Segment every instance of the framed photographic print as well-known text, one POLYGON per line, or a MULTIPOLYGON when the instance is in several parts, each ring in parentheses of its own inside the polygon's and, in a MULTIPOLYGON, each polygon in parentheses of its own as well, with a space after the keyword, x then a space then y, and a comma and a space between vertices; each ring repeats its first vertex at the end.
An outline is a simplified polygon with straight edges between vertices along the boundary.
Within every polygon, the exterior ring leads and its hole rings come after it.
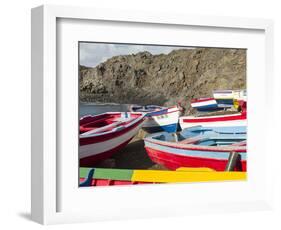
POLYGON ((273 49, 272 34, 273 26, 270 20, 164 14, 153 12, 129 12, 56 6, 42 6, 32 10, 32 219, 43 224, 133 218, 181 215, 196 213, 266 209, 271 207, 272 177, 271 162, 274 158, 269 136, 259 133, 272 133, 272 121, 261 105, 266 105, 268 109, 273 109, 274 104, 272 87, 274 83, 272 65, 273 49))

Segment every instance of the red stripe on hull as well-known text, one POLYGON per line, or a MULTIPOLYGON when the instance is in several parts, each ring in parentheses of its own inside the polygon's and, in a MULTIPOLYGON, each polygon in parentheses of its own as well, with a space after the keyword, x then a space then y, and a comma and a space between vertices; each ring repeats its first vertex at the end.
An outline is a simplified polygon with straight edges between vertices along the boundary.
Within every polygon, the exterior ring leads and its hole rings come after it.
POLYGON ((232 145, 226 146, 207 146, 191 144, 181 145, 176 144, 178 143, 172 142, 166 142, 155 140, 151 141, 150 139, 147 139, 144 141, 148 142, 162 146, 170 147, 180 149, 190 150, 199 151, 219 152, 228 152, 232 151, 239 152, 247 152, 246 145, 247 144, 240 146, 241 145, 237 145, 231 146, 232 145))
MULTIPOLYGON (((81 126, 93 121, 93 120, 96 121, 102 118, 109 117, 111 116, 109 115, 102 114, 93 116, 91 115, 85 116, 79 119, 81 120, 79 122, 80 126, 81 126)), ((110 115, 112 116, 116 115, 114 114, 110 115)))
POLYGON ((246 118, 246 113, 243 113, 238 115, 232 116, 215 117, 203 118, 187 119, 188 118, 184 119, 183 117, 182 121, 188 123, 205 122, 213 122, 224 121, 241 120, 245 120, 246 118))
POLYGON ((203 102, 208 101, 212 101, 216 99, 212 98, 203 98, 201 99, 193 99, 192 98, 191 103, 203 102))
MULTIPOLYGON (((175 170, 180 167, 206 167, 211 168, 217 171, 224 171, 226 167, 227 163, 227 160, 223 160, 206 158, 196 157, 177 155, 157 150, 152 149, 148 147, 145 147, 146 150, 151 160, 156 163, 164 166, 170 169, 175 170)), ((242 171, 246 171, 246 161, 242 161, 242 171)))
POLYGON ((108 151, 104 152, 91 156, 90 156, 80 159, 80 167, 92 167, 96 165, 94 164, 102 160, 109 158, 114 154, 119 151, 123 148, 130 142, 133 137, 131 138, 125 142, 112 149, 108 151))

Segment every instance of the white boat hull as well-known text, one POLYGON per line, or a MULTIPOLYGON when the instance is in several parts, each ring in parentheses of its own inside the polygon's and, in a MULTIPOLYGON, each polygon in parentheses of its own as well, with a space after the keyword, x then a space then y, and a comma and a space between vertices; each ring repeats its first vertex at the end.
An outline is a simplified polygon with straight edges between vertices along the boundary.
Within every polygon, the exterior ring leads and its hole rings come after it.
POLYGON ((166 113, 147 117, 147 119, 144 123, 142 128, 146 131, 151 133, 154 132, 164 131, 171 132, 175 132, 177 131, 179 116, 180 116, 180 112, 178 108, 170 108, 172 109, 168 109, 168 110, 166 113))

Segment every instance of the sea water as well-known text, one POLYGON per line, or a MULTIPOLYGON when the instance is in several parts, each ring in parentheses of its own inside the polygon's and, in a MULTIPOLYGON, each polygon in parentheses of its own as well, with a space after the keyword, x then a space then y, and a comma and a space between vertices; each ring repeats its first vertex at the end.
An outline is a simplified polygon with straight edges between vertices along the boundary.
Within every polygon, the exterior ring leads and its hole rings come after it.
POLYGON ((80 117, 87 115, 95 115, 107 112, 128 112, 129 110, 130 105, 124 104, 104 104, 86 103, 80 103, 79 108, 79 113, 80 117))

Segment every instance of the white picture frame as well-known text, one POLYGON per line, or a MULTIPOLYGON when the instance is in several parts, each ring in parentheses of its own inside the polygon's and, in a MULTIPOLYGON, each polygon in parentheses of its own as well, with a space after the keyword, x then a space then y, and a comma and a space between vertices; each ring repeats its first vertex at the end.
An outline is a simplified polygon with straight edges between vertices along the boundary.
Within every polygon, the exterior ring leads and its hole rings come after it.
MULTIPOLYGON (((274 159, 274 145, 270 145, 270 136, 263 137, 264 145, 260 146, 261 137, 256 136, 258 130, 254 123, 263 121, 263 131, 271 134, 273 121, 270 116, 254 106, 258 100, 266 104, 267 109, 274 110, 273 44, 273 21, 264 19, 257 19, 166 14, 155 12, 129 12, 125 11, 46 5, 32 9, 32 182, 31 195, 32 199, 31 210, 33 220, 43 224, 50 224, 115 219, 138 218, 155 216, 159 217, 197 213, 254 210, 267 209, 272 207, 272 187, 273 181, 271 164, 274 159), (57 77, 64 70, 59 70, 59 65, 63 66, 67 63, 61 62, 60 55, 64 56, 59 49, 61 44, 59 39, 67 39, 59 35, 71 31, 74 39, 74 31, 78 29, 85 38, 91 38, 89 28, 93 28, 92 22, 101 22, 112 29, 116 22, 119 26, 127 25, 132 28, 136 25, 140 30, 152 29, 161 27, 161 31, 177 29, 183 31, 189 28, 191 33, 195 33, 194 40, 198 46, 207 46, 220 47, 222 43, 222 31, 229 31, 229 36, 225 36, 225 45, 230 47, 241 42, 241 47, 249 49, 248 64, 249 78, 247 82, 249 89, 249 133, 250 140, 257 140, 257 145, 249 144, 249 150, 256 153, 256 158, 249 157, 253 160, 249 167, 248 182, 206 183, 162 185, 150 185, 116 188, 99 188, 95 190, 78 188, 76 181, 78 177, 74 152, 70 153, 66 163, 64 154, 58 156, 57 152, 62 151, 61 148, 78 148, 77 142, 64 146, 66 136, 59 138, 65 126, 61 125, 58 118, 61 113, 75 114, 66 119, 75 129, 76 110, 72 104, 66 106, 65 98, 69 96, 78 99, 76 90, 77 84, 70 82, 67 90, 63 88, 57 77), (201 40, 196 33, 203 33, 219 40, 206 42, 203 35, 201 40), (148 211, 143 204, 146 198, 152 204, 148 211), (262 162, 267 162, 263 167, 263 172, 257 172, 262 162), (138 201, 133 204, 133 197, 138 194, 138 201), (263 44, 259 54, 255 48, 263 44), (205 191, 214 196, 205 198, 205 191), (231 190, 234 196, 224 195, 231 190), (71 176, 70 171, 77 175, 76 179, 71 176), (183 199, 187 193, 192 199, 183 199), (167 198, 167 194, 172 194, 173 199, 167 198), (77 21, 73 32, 72 24, 77 21), (234 37, 231 31, 238 31, 234 37), (250 193, 251 189, 255 189, 255 194, 250 193), (65 19, 67 26, 61 24, 65 19), (165 199, 165 204, 161 203, 161 199, 165 199), (223 192, 219 195, 215 194, 219 191, 223 192), (118 201, 111 197, 119 197, 118 201), (86 21, 86 26, 80 26, 86 21), (254 80, 253 75, 258 76, 254 80), (261 151, 265 151, 264 157, 261 151), (101 201, 106 198, 106 202, 101 201)), ((153 43, 175 44, 175 38, 164 41, 163 35, 154 35, 153 43)), ((123 38, 116 35, 113 40, 121 42, 123 38)), ((75 138, 76 128, 67 138, 75 138)), ((75 40, 65 40, 65 44, 74 44, 75 40)), ((148 43, 152 38, 143 38, 144 43, 148 43)), ((76 66, 68 71, 78 70, 76 66)), ((72 49, 68 52, 72 54, 76 49, 72 49)), ((77 59, 73 58, 69 63, 73 63, 77 59)), ((125 26, 124 31, 129 29, 125 26)))

